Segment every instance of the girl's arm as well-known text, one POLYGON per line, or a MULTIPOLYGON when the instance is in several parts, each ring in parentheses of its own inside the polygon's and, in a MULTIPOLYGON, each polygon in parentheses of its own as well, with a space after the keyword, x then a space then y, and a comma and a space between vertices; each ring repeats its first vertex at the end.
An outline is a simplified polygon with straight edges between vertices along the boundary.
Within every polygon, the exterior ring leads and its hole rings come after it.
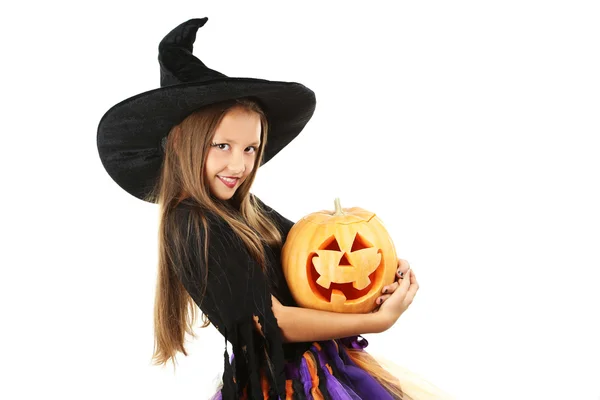
POLYGON ((414 272, 408 267, 404 276, 400 278, 398 282, 386 287, 388 293, 392 293, 385 300, 377 312, 365 314, 339 313, 296 307, 284 306, 272 295, 272 309, 283 337, 284 342, 305 342, 327 340, 363 334, 380 333, 392 327, 401 315, 411 304, 419 288, 414 272))
POLYGON ((308 342, 335 339, 362 334, 379 333, 389 329, 389 322, 385 320, 384 315, 378 313, 358 314, 330 312, 304 308, 283 306, 276 298, 272 296, 273 311, 282 334, 284 342, 308 342))

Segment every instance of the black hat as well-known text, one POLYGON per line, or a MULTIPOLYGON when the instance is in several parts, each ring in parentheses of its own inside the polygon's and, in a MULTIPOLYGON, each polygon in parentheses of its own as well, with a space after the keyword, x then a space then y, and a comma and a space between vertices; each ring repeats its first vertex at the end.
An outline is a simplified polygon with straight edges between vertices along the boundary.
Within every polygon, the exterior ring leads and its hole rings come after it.
POLYGON ((265 113, 269 124, 269 134, 261 165, 267 162, 294 139, 303 129, 314 113, 316 102, 314 92, 300 83, 271 81, 251 78, 230 78, 205 66, 192 52, 197 30, 206 23, 207 18, 186 21, 167 34, 159 44, 160 88, 138 94, 115 105, 107 111, 100 121, 97 136, 97 146, 103 166, 116 183, 129 193, 142 200, 153 190, 158 178, 164 155, 163 146, 169 131, 194 111, 204 106, 232 99, 251 98, 258 102, 265 113))

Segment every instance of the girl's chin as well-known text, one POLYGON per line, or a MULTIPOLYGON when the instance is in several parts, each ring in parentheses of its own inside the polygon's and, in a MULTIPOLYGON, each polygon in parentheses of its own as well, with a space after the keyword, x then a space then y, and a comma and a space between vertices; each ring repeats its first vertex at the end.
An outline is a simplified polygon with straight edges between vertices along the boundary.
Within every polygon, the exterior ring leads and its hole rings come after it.
POLYGON ((217 189, 212 189, 212 194, 216 197, 221 200, 228 200, 232 198, 235 193, 238 187, 230 189, 222 186, 217 189))

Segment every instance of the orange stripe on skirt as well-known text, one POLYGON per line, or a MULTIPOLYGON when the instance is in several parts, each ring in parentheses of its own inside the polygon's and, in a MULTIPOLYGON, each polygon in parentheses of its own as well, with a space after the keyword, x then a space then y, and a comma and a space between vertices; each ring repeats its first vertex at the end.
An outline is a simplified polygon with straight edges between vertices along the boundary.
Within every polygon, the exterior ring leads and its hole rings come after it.
POLYGON ((286 400, 293 400, 293 395, 294 393, 292 385, 292 380, 286 380, 286 400))
POLYGON ((314 358, 312 353, 305 353, 303 356, 307 363, 308 369, 312 379, 312 384, 311 393, 314 399, 315 400, 324 400, 324 397, 322 393, 319 388, 319 378, 318 376, 314 358))
POLYGON ((268 400, 269 398, 269 392, 270 386, 267 378, 264 372, 264 370, 261 370, 261 386, 264 400, 268 400))
MULTIPOLYGON (((270 386, 267 378, 263 371, 262 373, 261 371, 261 387, 263 395, 263 400, 268 400, 269 398, 269 392, 270 386)), ((286 380, 286 400, 293 400, 293 395, 294 393, 292 384, 293 384, 292 380, 286 380)))

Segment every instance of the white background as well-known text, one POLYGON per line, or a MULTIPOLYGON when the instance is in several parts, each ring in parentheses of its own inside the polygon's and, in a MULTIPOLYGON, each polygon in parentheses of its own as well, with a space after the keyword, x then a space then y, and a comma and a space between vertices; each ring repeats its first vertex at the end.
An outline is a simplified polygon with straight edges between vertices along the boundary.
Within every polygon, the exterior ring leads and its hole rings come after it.
POLYGON ((199 31, 194 51, 208 66, 228 75, 301 82, 317 92, 317 111, 300 137, 260 170, 253 192, 294 221, 313 211, 331 208, 337 196, 344 207, 359 206, 377 213, 390 231, 400 257, 409 261, 422 285, 414 303, 389 332, 368 336, 370 353, 383 354, 462 399, 600 399, 600 292, 598 288, 600 261, 600 117, 600 9, 595 1, 521 1, 315 2, 129 1, 6 3, 0 13, 2 56, 2 252, 0 290, 2 356, 0 397, 4 399, 160 399, 173 398, 206 399, 213 393, 222 370, 223 341, 213 328, 197 329, 199 337, 188 341, 189 356, 178 355, 178 370, 151 366, 157 246, 157 206, 135 199, 117 186, 103 169, 96 148, 96 128, 101 117, 115 102, 159 86, 157 44, 169 30, 191 18, 208 16, 209 22, 199 31))

